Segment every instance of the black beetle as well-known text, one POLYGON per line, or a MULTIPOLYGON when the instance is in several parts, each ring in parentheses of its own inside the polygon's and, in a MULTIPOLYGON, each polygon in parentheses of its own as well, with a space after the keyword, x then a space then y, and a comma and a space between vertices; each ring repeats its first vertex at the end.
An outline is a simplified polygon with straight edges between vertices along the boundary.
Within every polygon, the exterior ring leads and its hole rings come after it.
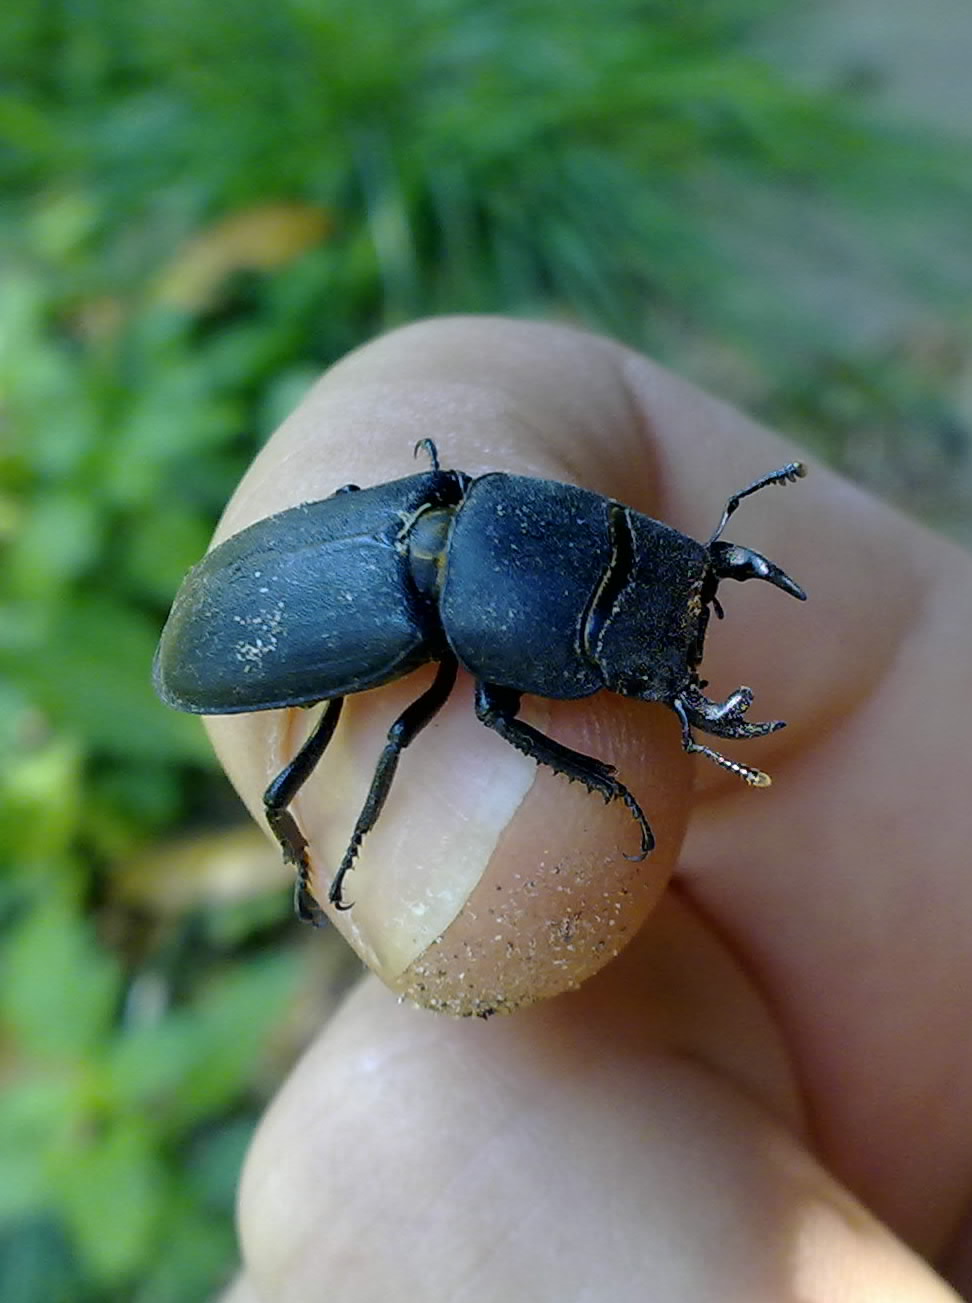
POLYGON ((680 717, 684 749, 704 755, 758 787, 771 780, 693 740, 692 727, 724 739, 761 737, 784 726, 784 721, 749 723, 744 718, 754 694, 743 686, 721 703, 706 698, 698 672, 711 610, 723 617, 716 590, 723 579, 763 579, 803 601, 806 593, 777 566, 754 551, 719 540, 723 529, 742 499, 771 484, 790 482, 805 474, 803 463, 791 462, 730 497, 712 537, 703 544, 612 499, 577 486, 496 472, 477 477, 440 468, 435 444, 425 438, 417 447, 430 455, 432 470, 362 490, 349 484, 329 498, 288 509, 243 529, 208 553, 183 581, 161 638, 154 665, 155 688, 167 705, 198 714, 227 714, 330 703, 306 743, 265 791, 266 817, 287 858, 297 866, 296 909, 302 919, 321 923, 323 914, 310 889, 306 841, 288 808, 335 732, 344 696, 385 684, 432 660, 439 663, 433 683, 392 725, 366 801, 329 891, 330 902, 343 909, 342 884, 363 838, 379 817, 402 751, 445 704, 461 664, 476 678, 476 716, 526 755, 611 800, 622 799, 640 826, 642 859, 655 843, 645 815, 610 765, 569 749, 517 719, 522 693, 573 700, 606 688, 625 696, 667 703, 680 717))

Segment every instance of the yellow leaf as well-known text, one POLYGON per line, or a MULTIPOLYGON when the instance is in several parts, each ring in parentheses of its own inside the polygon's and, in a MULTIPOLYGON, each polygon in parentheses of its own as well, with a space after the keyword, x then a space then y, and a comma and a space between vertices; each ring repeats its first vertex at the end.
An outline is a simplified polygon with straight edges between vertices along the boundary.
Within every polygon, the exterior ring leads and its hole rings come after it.
POLYGON ((162 304, 190 311, 198 311, 213 305, 228 277, 239 271, 270 271, 285 265, 328 236, 334 225, 330 213, 323 208, 301 203, 274 202, 255 206, 227 217, 195 235, 185 243, 162 274, 156 288, 156 297, 162 304))
POLYGON ((292 870, 284 864, 277 848, 254 826, 247 824, 225 830, 183 838, 149 850, 129 862, 116 879, 120 898, 156 915, 176 916, 198 906, 223 904, 248 899, 292 882, 292 870))

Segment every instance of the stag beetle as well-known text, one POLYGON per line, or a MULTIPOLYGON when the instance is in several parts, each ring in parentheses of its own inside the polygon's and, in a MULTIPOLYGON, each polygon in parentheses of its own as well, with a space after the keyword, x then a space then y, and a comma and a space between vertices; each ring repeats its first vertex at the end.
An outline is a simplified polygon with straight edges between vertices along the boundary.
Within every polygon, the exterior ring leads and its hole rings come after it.
POLYGON ((304 503, 253 524, 210 551, 187 575, 175 600, 155 657, 154 682, 162 700, 180 711, 225 715, 329 702, 308 740, 265 791, 267 822, 297 872, 295 904, 299 918, 320 924, 324 916, 310 888, 307 843, 288 808, 333 737, 345 696, 385 684, 432 660, 439 665, 432 684, 393 723, 346 853, 330 885, 329 901, 346 909, 341 888, 363 838, 382 811, 401 753, 447 701, 461 665, 475 677, 475 715, 520 751, 608 800, 622 800, 640 827, 640 860, 655 844, 646 816, 611 765, 568 748, 517 718, 522 694, 575 700, 605 689, 633 698, 663 702, 677 712, 685 751, 702 754, 755 786, 768 786, 769 777, 694 740, 693 729, 726 739, 757 738, 783 728, 784 721, 750 723, 744 718, 754 694, 742 686, 721 703, 705 697, 699 671, 710 614, 723 615, 716 593, 722 580, 762 579, 803 601, 807 595, 780 567, 751 550, 721 540, 723 529, 743 499, 769 485, 791 482, 807 473, 801 462, 790 462, 730 497, 712 536, 704 544, 615 500, 574 485, 496 472, 474 478, 462 471, 441 469, 434 442, 421 440, 432 469, 370 488, 348 484, 326 500, 304 503))

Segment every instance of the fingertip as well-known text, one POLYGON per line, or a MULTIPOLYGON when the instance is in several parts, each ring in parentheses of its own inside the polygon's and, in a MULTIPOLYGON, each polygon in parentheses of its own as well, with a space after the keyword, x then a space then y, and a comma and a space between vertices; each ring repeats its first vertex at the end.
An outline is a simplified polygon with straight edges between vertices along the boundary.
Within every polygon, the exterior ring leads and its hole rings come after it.
MULTIPOLYGON (((480 724, 473 714, 471 684, 465 679, 441 713, 404 754, 382 816, 364 841, 343 889, 353 908, 332 916, 335 925, 386 984, 415 1003, 461 1015, 508 1011, 580 984, 618 952, 639 927, 665 887, 687 819, 690 783, 674 727, 658 726, 648 744, 619 699, 580 703, 529 702, 523 716, 569 745, 615 762, 637 787, 662 849, 643 859, 628 859, 626 852, 639 841, 639 826, 621 800, 610 803, 536 764, 480 724)), ((326 903, 331 874, 341 859, 356 812, 364 804, 375 761, 390 723, 421 690, 424 673, 351 701, 323 768, 312 776, 293 808, 310 844, 313 892, 326 903)), ((657 727, 665 712, 644 705, 657 727)))
POLYGON ((606 697, 603 702, 556 706, 551 713, 551 730, 570 746, 604 756, 607 745, 620 773, 631 776, 651 820, 657 845, 647 856, 627 853, 641 836, 637 822, 621 800, 607 802, 546 769, 537 769, 513 817, 497 830, 495 843, 449 926, 437 933, 389 983, 413 1003, 459 1016, 507 1013, 579 986, 617 955, 639 931, 668 884, 688 818, 691 784, 688 759, 679 751, 674 729, 666 729, 662 711, 644 706, 659 727, 644 738, 622 702, 606 697))
MULTIPOLYGON (((313 892, 364 959, 388 984, 418 1001, 462 1012, 511 1007, 575 985, 615 954, 656 900, 674 856, 688 803, 688 780, 672 728, 658 747, 627 719, 631 705, 609 704, 603 695, 575 705, 529 700, 524 716, 561 739, 587 731, 588 754, 617 766, 667 845, 640 864, 624 858, 638 834, 628 811, 538 768, 474 719, 468 681, 403 756, 384 810, 345 881, 350 910, 340 913, 326 904, 329 884, 368 788, 390 724, 425 688, 427 670, 379 690, 351 697, 326 756, 291 807, 311 845, 313 892)), ((410 452, 435 440, 444 465, 469 471, 507 469, 562 481, 588 481, 607 491, 604 432, 636 443, 614 344, 574 330, 499 319, 459 318, 414 324, 359 349, 331 370, 277 433, 248 473, 220 523, 220 538, 297 501, 327 497, 340 482, 377 483, 412 473, 410 452)), ((309 713, 297 711, 212 721, 211 728, 223 761, 258 818, 264 785, 293 757, 313 726, 309 713)), ((652 707, 640 707, 642 721, 659 717, 652 707)))
MULTIPOLYGON (((620 778, 646 810, 659 846, 643 863, 630 862, 631 818, 620 801, 604 807, 598 798, 537 767, 475 721, 466 685, 404 754, 381 818, 366 838, 346 886, 353 909, 332 916, 368 964, 389 984, 413 998, 461 1012, 518 1005, 580 982, 621 948, 655 903, 677 853, 691 797, 691 763, 679 751, 676 722, 661 709, 603 694, 575 703, 528 702, 536 726, 562 741, 587 730, 589 744, 576 749, 618 767, 620 778), (508 894, 497 918, 496 887, 508 894)), ((411 450, 435 440, 444 464, 469 472, 504 469, 558 481, 579 482, 649 510, 658 494, 653 459, 657 442, 667 494, 676 462, 665 422, 682 429, 696 393, 642 358, 632 371, 631 355, 608 341, 577 331, 525 322, 461 318, 415 324, 358 349, 324 377, 255 462, 223 518, 221 536, 299 501, 323 498, 349 479, 367 486, 412 473, 411 450)), ((424 671, 374 692, 352 696, 330 749, 291 807, 311 843, 314 893, 324 903, 392 722, 424 690, 424 671)), ((215 721, 221 755, 259 818, 262 788, 299 749, 311 726, 305 711, 215 721)), ((742 418, 722 412, 722 423, 747 429, 742 418)))

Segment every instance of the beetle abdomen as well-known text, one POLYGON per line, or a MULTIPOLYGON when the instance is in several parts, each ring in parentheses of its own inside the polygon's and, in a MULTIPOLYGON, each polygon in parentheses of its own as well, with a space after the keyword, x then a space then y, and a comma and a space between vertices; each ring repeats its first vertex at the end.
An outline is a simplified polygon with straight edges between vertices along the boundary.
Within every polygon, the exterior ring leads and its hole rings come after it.
POLYGON ((584 653, 583 635, 590 607, 612 556, 607 514, 608 500, 589 489, 495 472, 476 479, 468 490, 453 527, 439 609, 447 639, 461 662, 483 681, 550 698, 566 699, 588 696, 604 686, 603 675, 584 653))
POLYGON ((427 503, 455 495, 449 474, 431 472, 293 508, 256 523, 216 547, 188 574, 175 601, 156 656, 155 679, 158 692, 169 704, 194 713, 233 713, 309 703, 378 686, 430 659, 429 620, 412 589, 403 534, 416 512, 427 503))

